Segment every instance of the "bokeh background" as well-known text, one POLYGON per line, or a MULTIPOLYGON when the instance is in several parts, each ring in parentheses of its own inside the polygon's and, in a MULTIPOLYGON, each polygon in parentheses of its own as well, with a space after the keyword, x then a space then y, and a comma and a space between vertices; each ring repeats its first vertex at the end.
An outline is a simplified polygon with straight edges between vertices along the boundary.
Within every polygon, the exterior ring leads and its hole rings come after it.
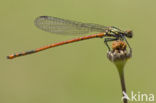
POLYGON ((6 56, 12 53, 29 50, 53 43, 74 38, 78 36, 67 36, 52 34, 40 30, 34 26, 34 19, 39 16, 46 15, 84 22, 96 23, 108 26, 116 26, 124 30, 131 29, 134 33, 134 39, 128 39, 133 49, 133 56, 127 63, 125 67, 125 75, 128 94, 130 96, 131 91, 145 93, 151 93, 156 95, 156 84, 155 80, 156 76, 156 13, 156 0, 1 0, 0 7, 0 46, 1 50, 0 55, 0 103, 121 103, 121 88, 118 73, 115 67, 106 57, 107 49, 103 42, 103 39, 96 39, 88 40, 66 45, 44 51, 39 53, 10 60, 6 59, 6 56))

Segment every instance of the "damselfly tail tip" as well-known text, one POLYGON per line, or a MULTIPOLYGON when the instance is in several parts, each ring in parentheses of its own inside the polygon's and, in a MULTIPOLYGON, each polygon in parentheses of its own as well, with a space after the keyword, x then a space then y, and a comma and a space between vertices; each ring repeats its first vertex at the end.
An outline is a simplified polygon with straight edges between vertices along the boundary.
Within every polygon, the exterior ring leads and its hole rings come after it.
POLYGON ((12 55, 7 56, 6 58, 9 59, 13 59, 14 57, 13 53, 12 55))

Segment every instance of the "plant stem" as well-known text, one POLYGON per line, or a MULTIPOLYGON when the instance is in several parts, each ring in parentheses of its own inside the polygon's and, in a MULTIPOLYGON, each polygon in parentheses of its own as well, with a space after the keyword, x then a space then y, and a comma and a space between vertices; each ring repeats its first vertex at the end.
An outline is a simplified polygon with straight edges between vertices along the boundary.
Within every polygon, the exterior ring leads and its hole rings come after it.
POLYGON ((112 50, 107 53, 107 57, 110 61, 114 63, 118 71, 120 78, 122 91, 123 97, 122 96, 123 103, 128 103, 129 98, 130 99, 127 95, 126 92, 126 88, 124 76, 124 67, 128 59, 132 57, 132 51, 130 48, 129 53, 126 49, 126 45, 123 41, 117 40, 119 41, 114 41, 112 45, 112 50))
MULTIPOLYGON (((122 93, 124 93, 122 92, 126 93, 126 88, 124 74, 124 66, 126 62, 127 61, 117 61, 119 62, 115 63, 119 73, 121 83, 122 93)), ((123 99, 123 103, 128 103, 127 99, 123 99)), ((123 95, 124 97, 124 94, 123 95)))
MULTIPOLYGON (((126 94, 126 88, 124 76, 124 70, 121 70, 119 73, 121 83, 122 93, 125 92, 126 94)), ((123 99, 123 101, 124 103, 128 103, 127 99, 123 99)), ((123 95, 124 97, 124 94, 123 95)))

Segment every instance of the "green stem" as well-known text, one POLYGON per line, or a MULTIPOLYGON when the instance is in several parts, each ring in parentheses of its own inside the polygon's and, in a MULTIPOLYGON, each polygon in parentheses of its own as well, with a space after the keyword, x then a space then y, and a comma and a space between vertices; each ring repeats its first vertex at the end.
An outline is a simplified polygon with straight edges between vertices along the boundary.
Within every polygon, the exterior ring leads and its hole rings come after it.
MULTIPOLYGON (((126 62, 127 61, 119 61, 115 63, 116 66, 118 70, 120 78, 121 83, 122 93, 125 92, 126 94, 126 88, 124 74, 124 66, 126 62)), ((123 103, 128 103, 127 99, 123 99, 123 103)), ((124 97, 124 94, 123 95, 124 97)))
MULTIPOLYGON (((120 70, 119 73, 121 83, 122 93, 125 92, 126 94, 126 88, 124 76, 124 70, 120 70)), ((124 103, 128 103, 127 99, 123 99, 123 101, 124 103)), ((123 95, 124 97, 124 94, 123 95)))

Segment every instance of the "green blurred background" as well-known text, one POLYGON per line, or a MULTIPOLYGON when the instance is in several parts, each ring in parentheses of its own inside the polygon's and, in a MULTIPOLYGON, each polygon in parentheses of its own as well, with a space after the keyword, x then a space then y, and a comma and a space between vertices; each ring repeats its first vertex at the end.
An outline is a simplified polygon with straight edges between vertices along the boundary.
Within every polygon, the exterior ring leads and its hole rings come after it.
POLYGON ((35 54, 18 58, 11 60, 6 59, 6 56, 12 53, 29 50, 53 43, 74 38, 76 36, 67 36, 51 34, 38 29, 34 25, 34 19, 39 16, 46 15, 84 22, 96 23, 108 26, 116 26, 124 30, 131 29, 134 33, 134 38, 129 41, 133 49, 133 56, 127 63, 125 69, 125 77, 129 96, 131 91, 145 93, 152 93, 156 95, 156 84, 155 80, 156 74, 156 31, 156 0, 1 0, 0 7, 0 45, 1 49, 0 60, 0 103, 121 103, 121 90, 120 83, 117 71, 115 67, 106 57, 107 49, 103 42, 103 39, 95 39, 74 43, 51 49, 35 54))

